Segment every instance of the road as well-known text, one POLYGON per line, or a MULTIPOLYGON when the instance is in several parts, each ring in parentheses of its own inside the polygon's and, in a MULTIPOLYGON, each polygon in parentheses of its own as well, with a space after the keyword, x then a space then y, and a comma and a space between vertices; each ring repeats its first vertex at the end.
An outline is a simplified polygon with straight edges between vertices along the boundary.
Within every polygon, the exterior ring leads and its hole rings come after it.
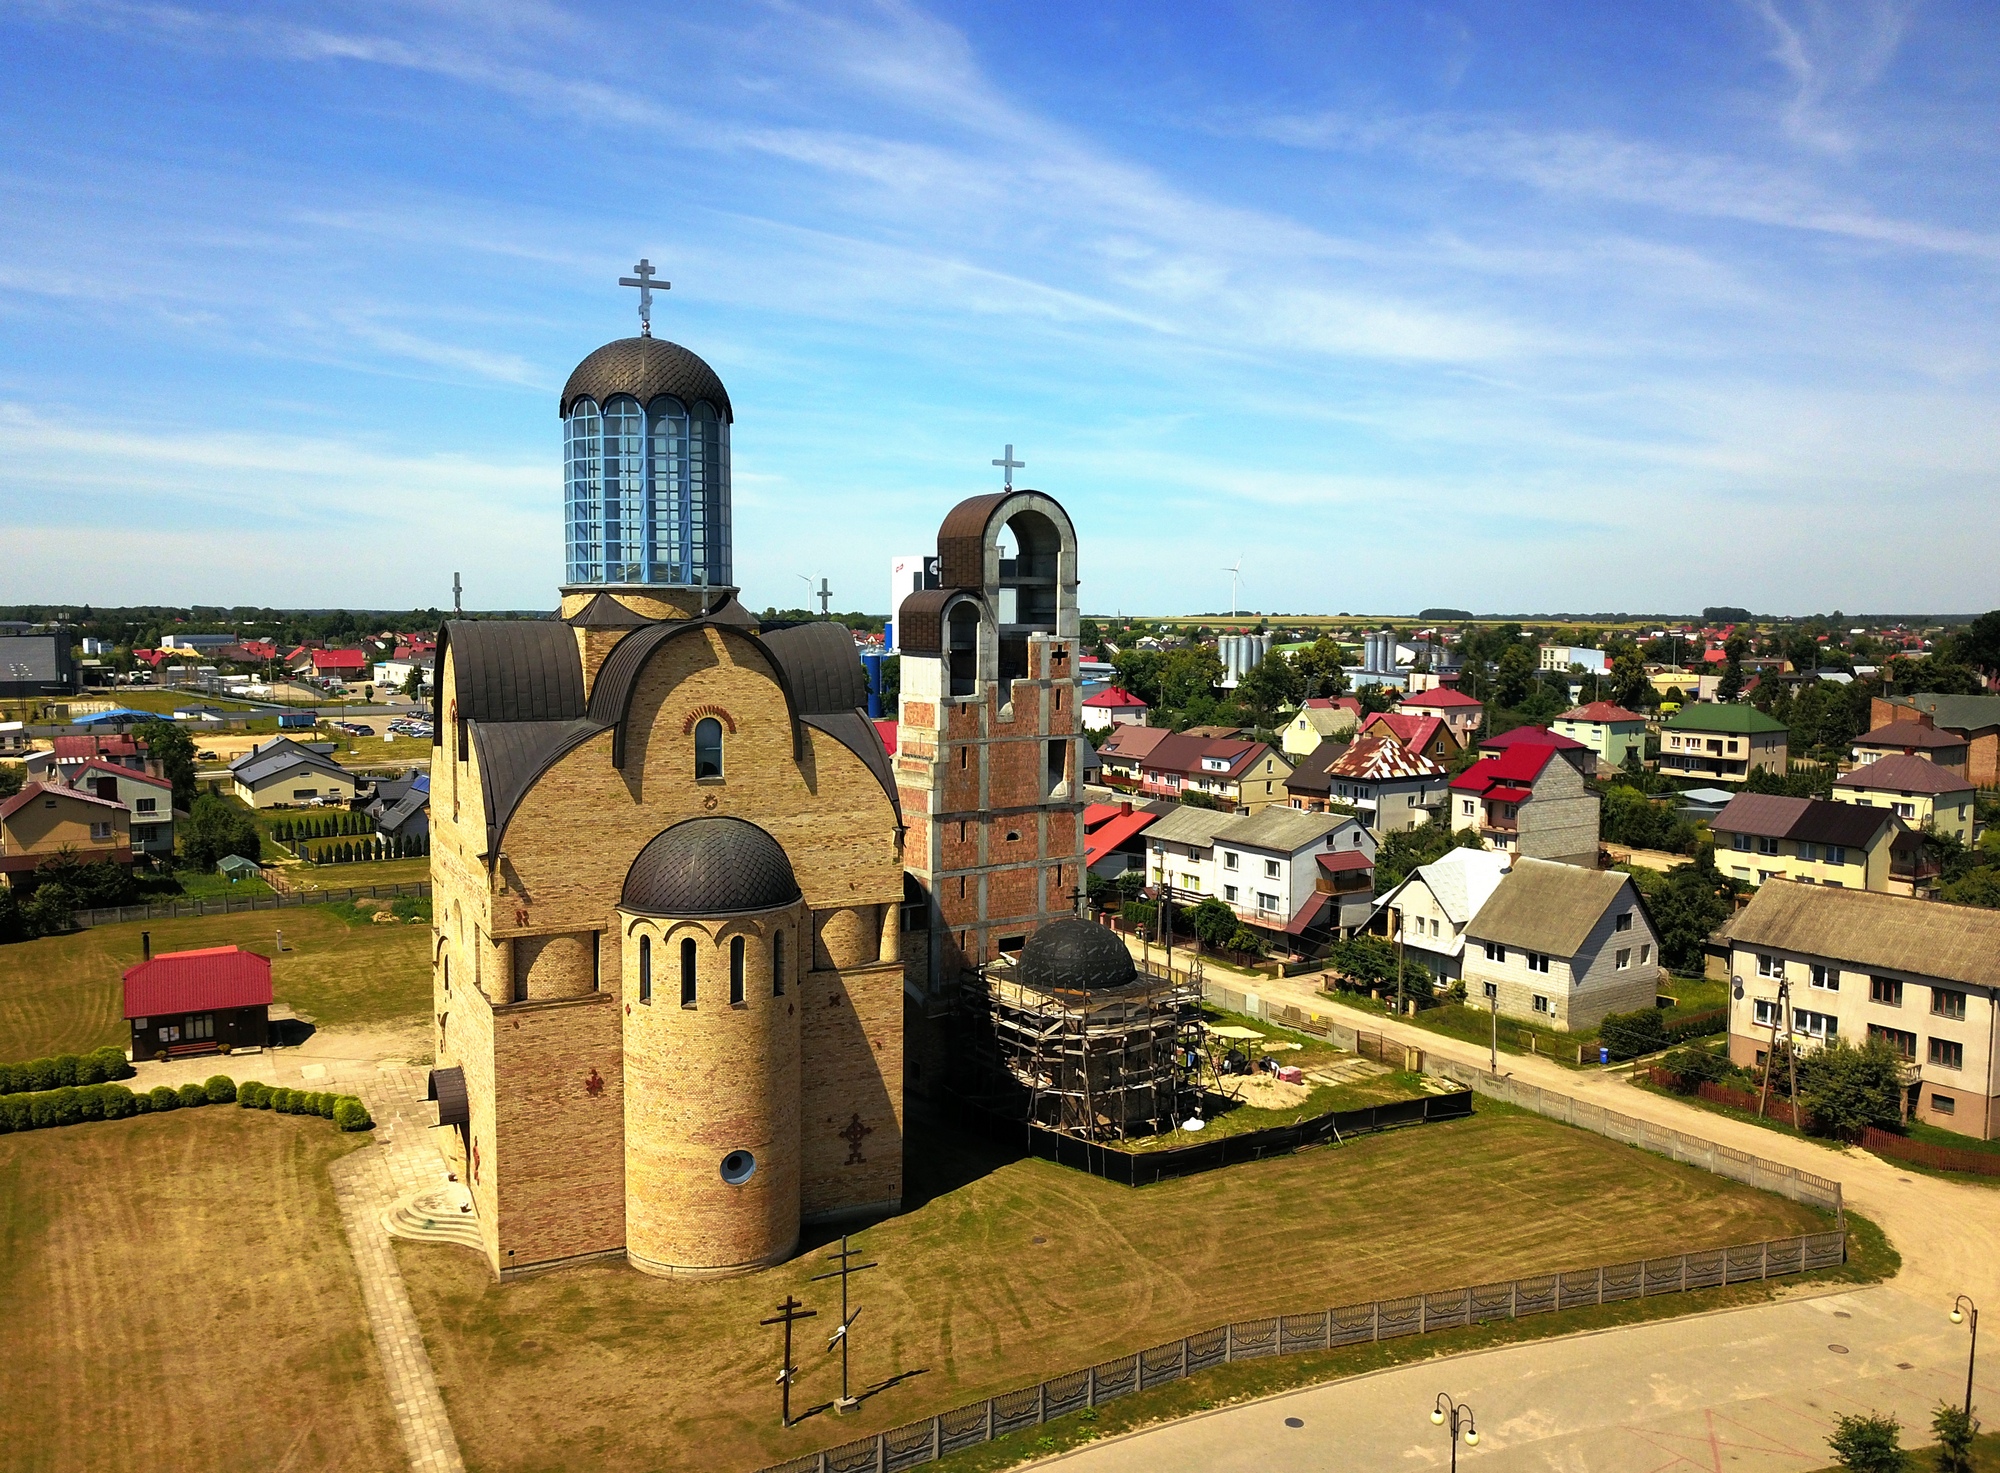
MULTIPOLYGON (((1574 1097, 1843 1181, 1848 1205, 1881 1225, 1905 1259, 1893 1283, 1831 1294, 1804 1289, 1750 1308, 1475 1353, 1314 1387, 1089 1446, 1058 1459, 1068 1473, 1155 1473, 1164 1469, 1288 1468, 1337 1470, 1416 1469, 1448 1466, 1448 1439, 1426 1416, 1440 1389, 1471 1403, 1480 1419, 1481 1445, 1459 1452, 1463 1467, 1488 1473, 1650 1473, 1694 1469, 1797 1473, 1829 1464, 1825 1437, 1837 1414, 1874 1409, 1895 1412, 1907 1427, 1925 1429, 1938 1399, 1963 1397, 1968 1333, 1946 1317, 1957 1292, 2000 1306, 2000 1190, 1904 1173, 1885 1160, 1857 1151, 1836 1152, 1633 1088, 1619 1075, 1565 1069, 1544 1058, 1502 1056, 1502 1071, 1574 1097)), ((1310 980, 1230 979, 1270 1001, 1292 1002, 1422 1046, 1433 1055, 1485 1068, 1487 1051, 1320 997, 1310 980)), ((1982 1378, 1974 1399, 1992 1394, 1993 1382, 1982 1378)))

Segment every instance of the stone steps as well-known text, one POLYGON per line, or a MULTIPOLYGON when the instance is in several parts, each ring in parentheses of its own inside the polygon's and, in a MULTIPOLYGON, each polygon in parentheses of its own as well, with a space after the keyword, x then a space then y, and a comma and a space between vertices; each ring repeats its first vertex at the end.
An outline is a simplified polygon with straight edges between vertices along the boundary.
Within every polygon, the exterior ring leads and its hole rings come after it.
POLYGON ((423 1188, 400 1199, 381 1215, 382 1226, 390 1235, 415 1241, 457 1244, 484 1253, 484 1244, 478 1220, 472 1209, 470 1194, 462 1184, 448 1183, 423 1188))

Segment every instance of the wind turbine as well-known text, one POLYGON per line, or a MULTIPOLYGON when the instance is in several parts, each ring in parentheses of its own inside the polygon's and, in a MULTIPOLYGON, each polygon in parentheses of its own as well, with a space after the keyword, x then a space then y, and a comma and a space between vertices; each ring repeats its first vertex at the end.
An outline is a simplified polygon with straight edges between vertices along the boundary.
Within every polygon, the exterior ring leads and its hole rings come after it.
POLYGON ((1238 587, 1241 564, 1243 560, 1240 555, 1234 565, 1227 566, 1222 570, 1231 573, 1232 585, 1232 599, 1231 618, 1237 617, 1238 587))

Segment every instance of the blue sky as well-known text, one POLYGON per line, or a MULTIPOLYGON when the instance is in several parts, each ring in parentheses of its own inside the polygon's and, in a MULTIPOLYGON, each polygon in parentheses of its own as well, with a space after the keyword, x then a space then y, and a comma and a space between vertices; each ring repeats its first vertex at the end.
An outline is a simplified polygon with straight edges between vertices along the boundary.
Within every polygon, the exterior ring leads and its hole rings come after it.
POLYGON ((1227 607, 1228 564, 1242 557, 1244 607, 1283 611, 1538 610, 1980 610, 1999 603, 2000 10, 1977 4, 1416 5, 568 6, 536 0, 359 0, 343 5, 0 0, 0 601, 442 605, 458 569, 471 607, 548 607, 561 571, 556 393, 577 358, 636 327, 633 294, 613 284, 644 254, 673 282, 654 327, 709 359, 735 400, 736 569, 752 606, 801 601, 800 573, 831 580, 837 607, 885 608, 888 558, 927 547, 947 506, 994 484, 989 462, 1008 441, 1080 525, 1086 607, 1135 613, 1227 607))

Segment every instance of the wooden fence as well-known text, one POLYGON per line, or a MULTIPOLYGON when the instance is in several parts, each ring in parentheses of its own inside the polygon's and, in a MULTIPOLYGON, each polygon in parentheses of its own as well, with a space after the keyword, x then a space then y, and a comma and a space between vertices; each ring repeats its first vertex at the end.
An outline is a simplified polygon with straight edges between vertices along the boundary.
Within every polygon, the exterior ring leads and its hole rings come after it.
POLYGON ((1885 1157, 1939 1169, 2000 1177, 2000 1153, 1994 1153, 1945 1147, 1914 1140, 1871 1126, 1864 1128, 1860 1143, 1864 1149, 1885 1157))
POLYGON ((1616 1302, 1838 1267, 1845 1259, 1845 1232, 1837 1231, 1689 1253, 1227 1324, 769 1467, 760 1473, 898 1473, 952 1453, 1226 1363, 1324 1350, 1616 1302))
MULTIPOLYGON (((1686 1077, 1656 1066, 1648 1070, 1651 1083, 1681 1093, 1692 1093, 1704 1100, 1753 1113, 1758 1111, 1759 1096, 1756 1092, 1737 1089, 1712 1081, 1699 1081, 1691 1091, 1686 1077)), ((1773 1092, 1765 1102, 1765 1117, 1809 1133, 1814 1129, 1815 1123, 1810 1111, 1773 1092)))

